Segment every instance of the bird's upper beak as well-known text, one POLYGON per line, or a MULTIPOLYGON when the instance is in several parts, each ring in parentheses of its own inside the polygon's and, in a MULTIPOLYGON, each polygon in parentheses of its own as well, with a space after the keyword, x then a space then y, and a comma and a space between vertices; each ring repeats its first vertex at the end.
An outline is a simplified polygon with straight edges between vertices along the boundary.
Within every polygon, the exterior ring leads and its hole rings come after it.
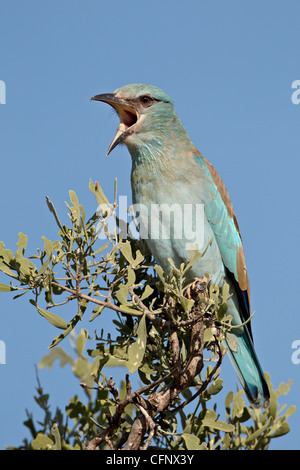
POLYGON ((120 120, 120 124, 118 130, 111 143, 107 151, 107 155, 120 143, 126 139, 133 131, 132 126, 137 122, 138 118, 138 113, 133 104, 125 100, 118 97, 113 93, 107 93, 94 96, 91 98, 92 100, 101 101, 105 102, 111 105, 117 112, 119 116, 120 120))

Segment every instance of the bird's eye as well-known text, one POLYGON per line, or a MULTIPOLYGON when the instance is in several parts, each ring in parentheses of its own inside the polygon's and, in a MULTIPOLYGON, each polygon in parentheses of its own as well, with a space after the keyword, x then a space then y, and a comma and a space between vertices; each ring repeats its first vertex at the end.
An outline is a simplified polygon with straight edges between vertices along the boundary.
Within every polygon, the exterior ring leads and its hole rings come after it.
POLYGON ((150 96, 144 95, 139 98, 140 103, 144 106, 150 106, 152 104, 153 100, 150 96))

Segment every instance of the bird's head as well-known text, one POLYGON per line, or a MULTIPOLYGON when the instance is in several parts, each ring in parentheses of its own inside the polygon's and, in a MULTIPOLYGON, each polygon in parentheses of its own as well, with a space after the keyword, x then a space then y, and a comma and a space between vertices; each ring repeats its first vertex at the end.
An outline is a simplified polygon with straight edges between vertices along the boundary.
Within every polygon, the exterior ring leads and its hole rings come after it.
POLYGON ((138 147, 155 139, 170 126, 170 121, 178 119, 174 109, 173 102, 163 91, 156 87, 142 84, 131 84, 122 87, 111 93, 102 94, 92 97, 92 100, 101 101, 108 103, 116 110, 119 116, 120 122, 118 130, 107 151, 107 155, 120 143, 124 143, 128 146, 133 146, 138 147))

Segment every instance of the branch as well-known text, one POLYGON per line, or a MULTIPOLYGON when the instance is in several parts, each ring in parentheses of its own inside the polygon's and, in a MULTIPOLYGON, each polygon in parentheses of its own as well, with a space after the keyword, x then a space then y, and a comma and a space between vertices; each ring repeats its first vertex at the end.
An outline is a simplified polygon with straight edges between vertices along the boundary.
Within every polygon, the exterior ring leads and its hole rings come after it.
POLYGON ((123 314, 137 316, 142 316, 143 315, 142 311, 140 314, 138 312, 135 314, 128 312, 125 310, 117 306, 110 301, 103 301, 87 295, 83 293, 79 290, 71 289, 66 286, 65 286, 54 281, 52 281, 51 284, 60 288, 72 294, 73 298, 81 298, 96 304, 99 305, 106 307, 115 311, 123 314))
POLYGON ((146 441, 144 445, 140 447, 140 450, 147 450, 148 446, 149 446, 154 435, 157 427, 157 425, 153 420, 145 408, 140 405, 137 405, 141 412, 144 416, 149 429, 150 429, 150 431, 146 441))
MULTIPOLYGON (((142 399, 142 395, 158 385, 171 377, 174 371, 172 370, 171 372, 152 383, 149 384, 132 393, 131 392, 132 385, 129 379, 129 374, 127 374, 125 379, 126 383, 126 391, 127 389, 126 397, 118 403, 114 416, 110 418, 110 422, 109 426, 106 430, 92 438, 85 446, 85 450, 95 450, 103 441, 107 441, 108 437, 112 434, 114 430, 118 428, 120 423, 121 417, 125 409, 128 404, 133 403, 141 410, 141 403, 137 403, 137 399, 140 399, 143 404, 145 405, 145 400, 142 399)), ((84 382, 79 384, 84 388, 102 390, 102 387, 95 387, 87 386, 84 382)), ((105 387, 105 389, 109 389, 113 394, 111 388, 105 387)), ((120 445, 120 441, 116 447, 119 448, 120 445)), ((142 407, 146 412, 146 406, 142 407)), ((112 382, 109 380, 108 384, 112 382)))
POLYGON ((191 397, 177 407, 171 410, 172 413, 175 413, 186 406, 206 390, 207 387, 213 378, 216 372, 221 365, 223 358, 227 351, 227 348, 222 352, 219 342, 215 336, 217 346, 218 348, 218 360, 216 364, 211 372, 208 376, 207 378, 202 384, 198 391, 191 397))
MULTIPOLYGON (((126 397, 120 402, 115 395, 116 410, 113 416, 109 418, 108 428, 96 436, 86 445, 86 450, 92 450, 98 447, 101 443, 106 442, 112 448, 110 437, 120 426, 123 412, 128 404, 134 404, 139 410, 129 433, 126 438, 122 437, 117 444, 118 448, 125 443, 123 450, 130 450, 147 449, 155 433, 157 426, 154 419, 166 410, 170 409, 172 402, 186 389, 192 385, 195 378, 203 368, 203 351, 204 343, 203 338, 205 327, 202 314, 196 301, 193 308, 192 317, 186 322, 190 329, 190 346, 188 359, 185 363, 180 360, 180 346, 177 329, 180 323, 174 320, 165 320, 152 313, 134 292, 134 285, 128 289, 133 301, 148 318, 163 328, 167 328, 169 332, 169 340, 172 352, 173 364, 172 371, 164 377, 132 393, 128 374, 126 377, 126 397), (161 389, 153 391, 145 400, 143 396, 162 382, 166 383, 161 389), (141 448, 141 443, 146 433, 148 433, 147 439, 141 448), (173 375, 173 380, 166 382, 173 375)), ((74 290, 53 281, 52 283, 71 293, 75 298, 82 298, 97 304, 128 315, 128 312, 113 304, 110 296, 105 300, 99 300, 82 293, 78 287, 74 290)), ((175 412, 180 409, 203 392, 214 375, 223 357, 219 351, 219 359, 215 367, 209 376, 192 398, 173 410, 175 412)))
MULTIPOLYGON (((137 316, 141 316, 145 313, 143 311, 134 313, 128 311, 114 304, 110 299, 105 301, 94 298, 81 292, 76 285, 76 289, 71 289, 59 283, 52 281, 51 284, 64 290, 72 294, 72 296, 69 300, 81 298, 98 305, 108 308, 117 312, 126 315, 137 316)), ((159 317, 155 314, 151 313, 144 304, 140 302, 147 311, 145 312, 148 319, 156 324, 162 328, 166 329, 170 329, 171 323, 159 317)))
MULTIPOLYGON (((147 398, 147 402, 149 405, 147 412, 150 416, 153 419, 163 411, 169 409, 171 402, 178 397, 180 393, 190 386, 193 382, 194 378, 199 374, 203 367, 203 336, 205 327, 200 314, 198 314, 198 322, 192 326, 191 335, 190 358, 186 365, 180 373, 169 384, 164 386, 161 390, 154 392, 147 398)), ((152 428, 147 425, 147 421, 143 413, 140 411, 133 424, 126 444, 123 449, 126 450, 137 450, 140 448, 140 444, 146 432, 151 432, 152 428)))

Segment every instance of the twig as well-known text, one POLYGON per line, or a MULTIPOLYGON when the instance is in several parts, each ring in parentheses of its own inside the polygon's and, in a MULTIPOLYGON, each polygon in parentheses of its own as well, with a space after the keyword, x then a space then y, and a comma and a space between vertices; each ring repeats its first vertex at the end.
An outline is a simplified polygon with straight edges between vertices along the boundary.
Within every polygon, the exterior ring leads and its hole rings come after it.
POLYGON ((150 444, 155 432, 157 426, 154 422, 150 415, 147 412, 145 408, 138 404, 136 404, 136 405, 144 416, 149 427, 150 431, 148 435, 147 439, 144 445, 140 447, 140 450, 147 450, 147 449, 150 444))
POLYGON ((106 387, 99 384, 98 387, 90 386, 88 385, 84 382, 80 382, 80 386, 85 389, 96 390, 100 391, 98 390, 108 391, 112 394, 114 398, 117 403, 119 402, 119 396, 118 389, 114 388, 115 382, 114 384, 113 380, 111 376, 110 379, 107 383, 107 385, 106 387))
MULTIPOLYGON (((126 310, 116 305, 110 300, 103 301, 87 295, 83 293, 79 290, 79 292, 75 289, 71 289, 65 286, 54 281, 52 281, 51 284, 64 290, 72 294, 69 298, 71 300, 77 298, 81 298, 93 303, 110 309, 122 314, 141 317, 145 312, 139 312, 138 310, 134 313, 126 310)), ((171 326, 171 324, 165 320, 152 313, 148 310, 146 313, 147 317, 151 321, 161 327, 168 330, 171 326)))
POLYGON ((98 435, 92 438, 86 445, 84 449, 85 450, 96 450, 97 447, 102 443, 105 438, 105 435, 106 431, 100 435, 98 435))
MULTIPOLYGON (((85 450, 95 450, 104 440, 107 441, 107 437, 111 435, 116 428, 118 428, 120 422, 121 416, 124 411, 125 407, 129 404, 135 402, 136 407, 142 407, 142 405, 136 402, 136 398, 141 398, 141 394, 145 393, 151 389, 155 387, 173 375, 173 369, 170 373, 154 382, 143 387, 136 391, 131 394, 131 383, 129 380, 129 376, 127 373, 125 378, 126 384, 126 388, 127 392, 126 397, 122 400, 118 402, 117 407, 115 413, 112 418, 109 419, 110 423, 107 429, 100 434, 93 437, 86 445, 85 450)), ((98 389, 95 387, 87 386, 83 381, 80 385, 85 388, 94 389, 98 389)))
POLYGON ((81 298, 89 301, 98 305, 100 305, 108 308, 120 313, 128 315, 138 316, 142 316, 144 314, 141 312, 139 313, 138 311, 134 314, 127 311, 117 306, 110 301, 103 301, 87 295, 81 292, 82 291, 76 292, 76 290, 75 289, 71 289, 52 280, 51 284, 71 293, 73 299, 77 298, 81 298))
POLYGON ((112 440, 110 440, 108 435, 106 435, 105 438, 105 440, 109 446, 111 450, 115 450, 115 449, 111 441, 112 440))

